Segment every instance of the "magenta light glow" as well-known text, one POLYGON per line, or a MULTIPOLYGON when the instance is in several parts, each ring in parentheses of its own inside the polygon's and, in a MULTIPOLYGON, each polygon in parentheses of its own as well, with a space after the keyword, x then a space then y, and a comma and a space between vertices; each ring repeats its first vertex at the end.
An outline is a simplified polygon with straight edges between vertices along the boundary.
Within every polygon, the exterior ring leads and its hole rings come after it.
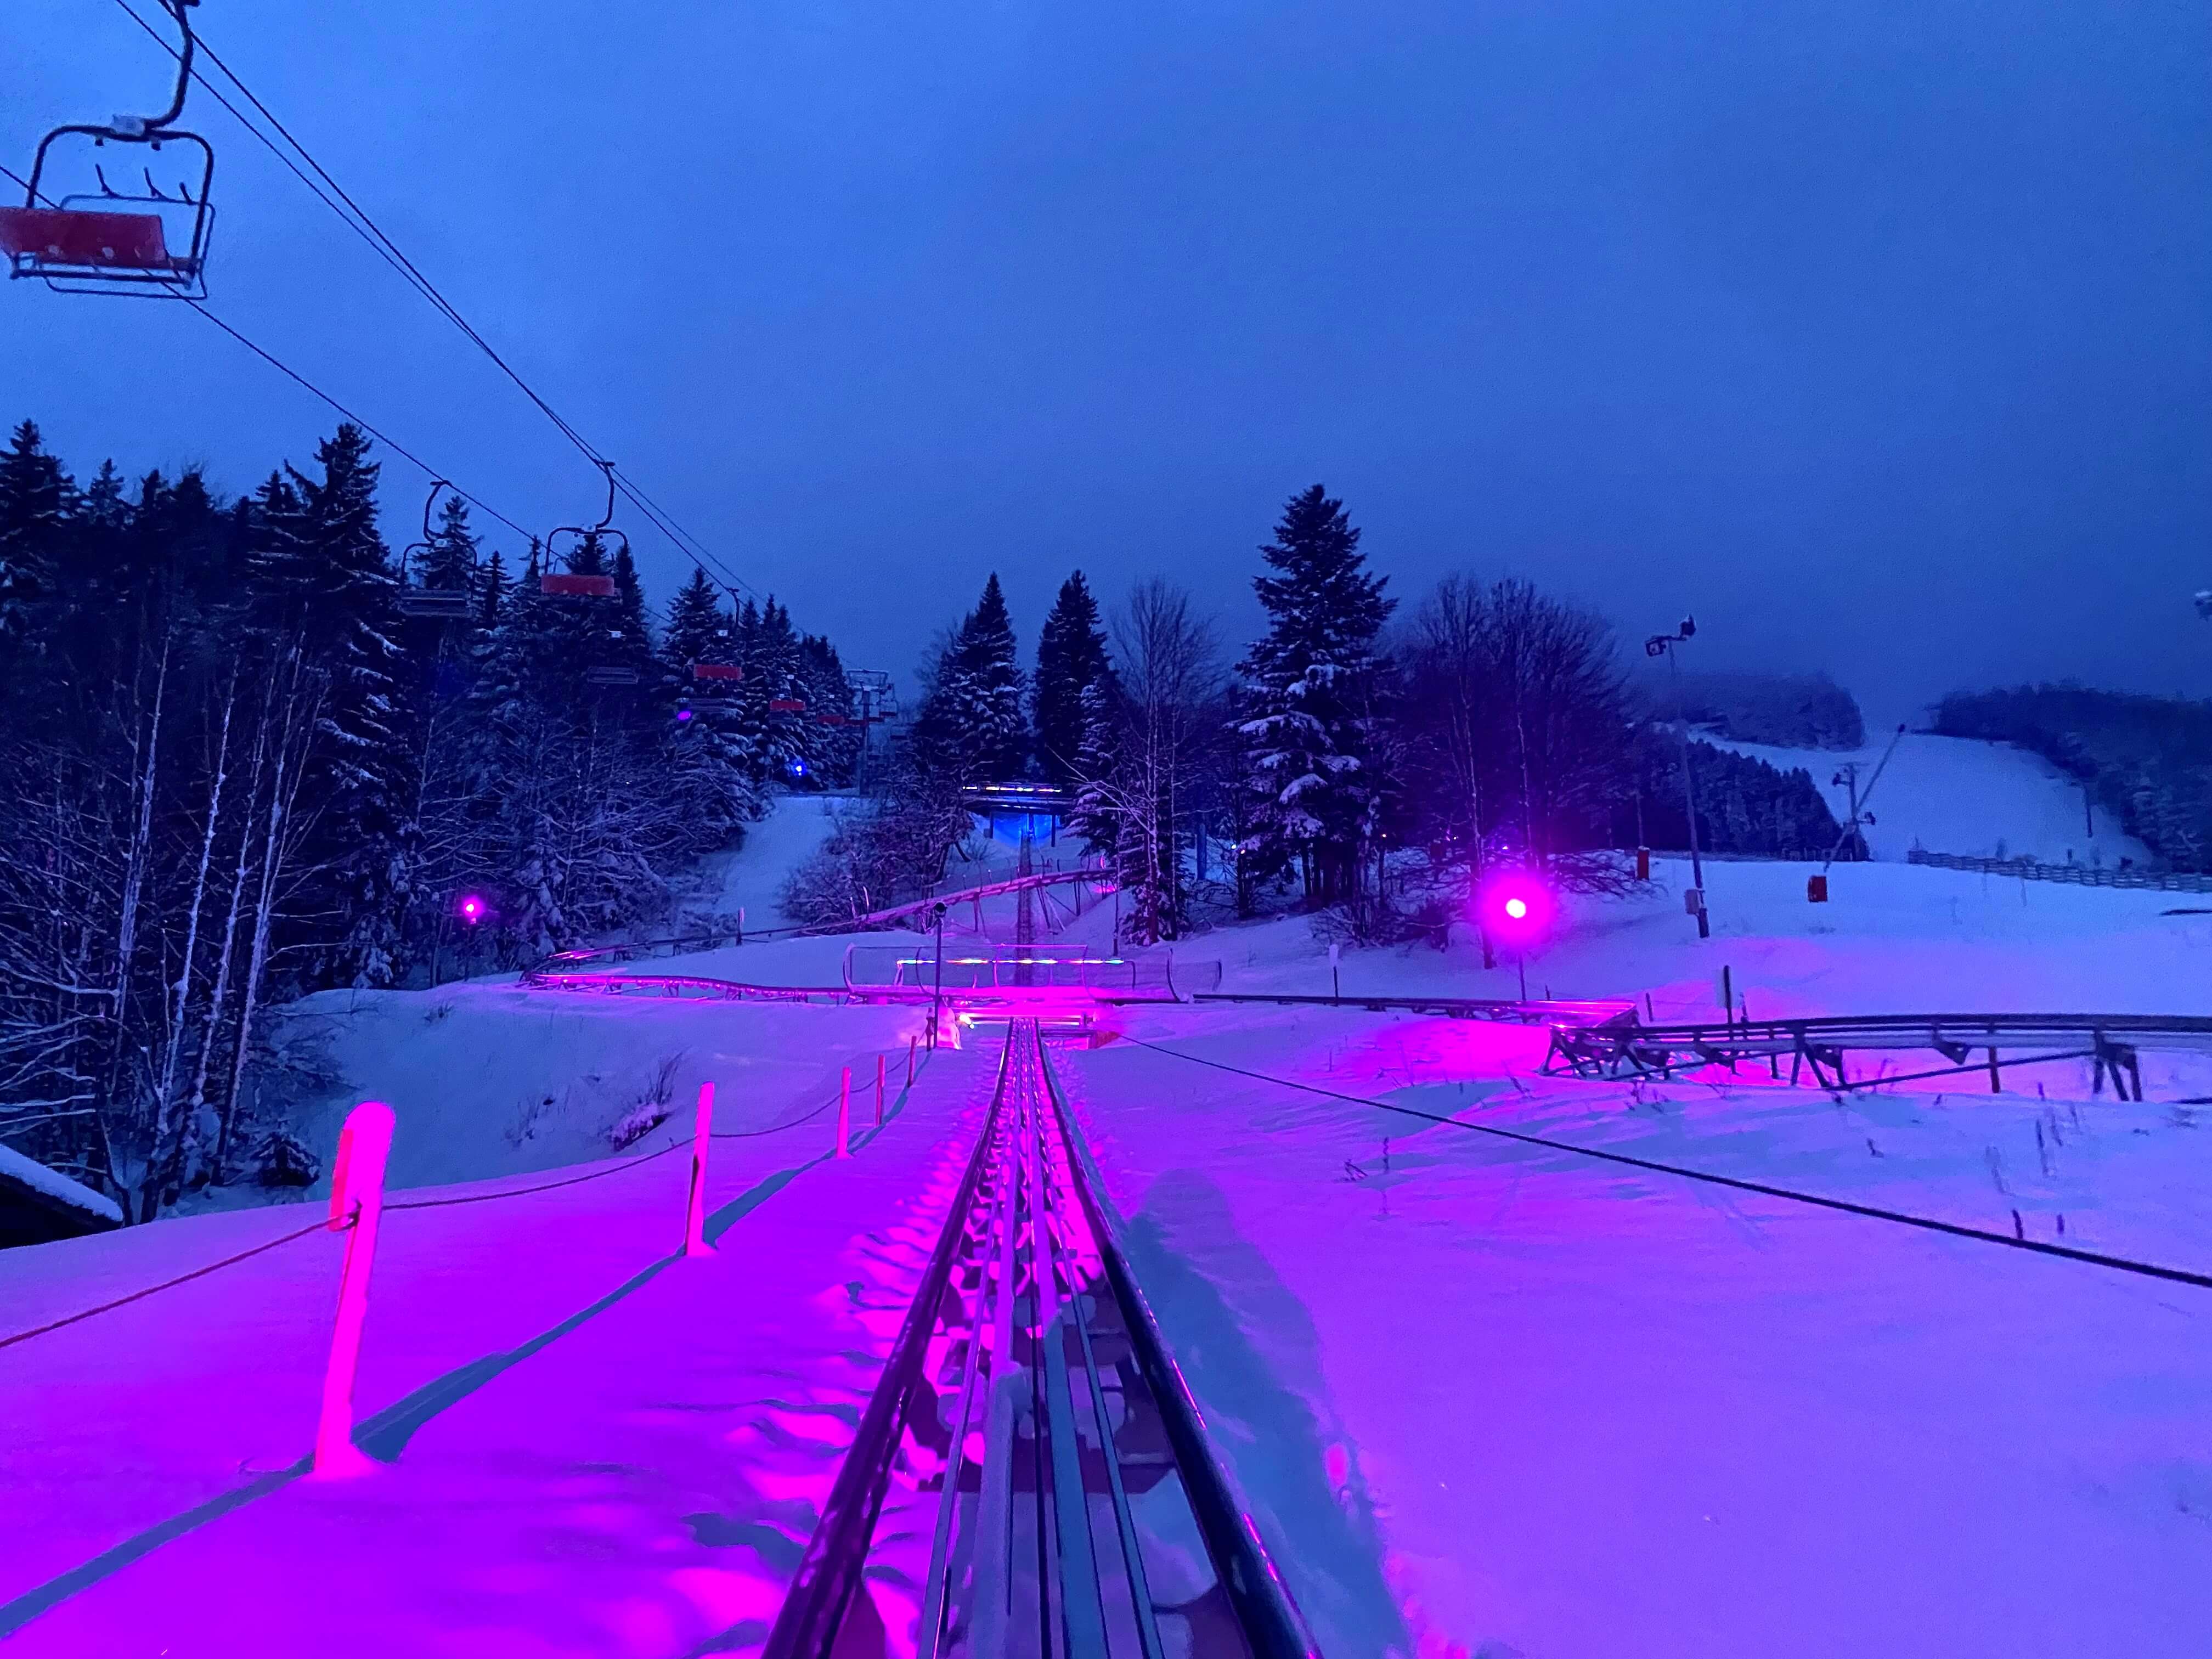
POLYGON ((1548 884, 1530 872, 1517 869, 1498 872, 1486 881, 1478 901, 1478 913, 1484 926, 1498 939, 1522 946, 1537 941, 1548 932, 1556 916, 1557 899, 1548 884))
POLYGON ((461 899, 459 906, 459 913, 467 922, 473 924, 482 920, 485 911, 484 901, 479 896, 467 895, 461 899))

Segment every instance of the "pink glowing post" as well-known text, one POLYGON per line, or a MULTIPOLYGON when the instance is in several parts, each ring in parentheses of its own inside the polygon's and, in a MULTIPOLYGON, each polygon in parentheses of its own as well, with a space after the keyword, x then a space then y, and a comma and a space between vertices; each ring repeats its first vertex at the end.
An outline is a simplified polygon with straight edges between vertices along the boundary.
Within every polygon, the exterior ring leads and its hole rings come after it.
POLYGON ((884 1121, 886 1087, 886 1066, 885 1058, 880 1052, 878 1056, 875 1125, 880 1129, 884 1121))
POLYGON ((319 1478, 337 1478, 368 1473, 374 1466, 352 1441, 353 1399, 371 1271, 382 1202, 384 1176, 395 1123, 393 1110, 382 1102, 362 1103, 349 1114, 343 1127, 333 1174, 330 1225, 334 1231, 349 1224, 333 1340, 324 1388, 312 1473, 319 1478))
POLYGON ((851 1069, 848 1065, 842 1070, 837 1123, 836 1144, 835 1157, 840 1159, 849 1158, 851 1069))
POLYGON ((714 1247, 707 1242, 703 1231, 707 1209, 706 1182, 714 1099, 714 1084, 710 1081, 701 1084, 695 1129, 695 1140, 688 1196, 684 1255, 689 1259, 714 1255, 714 1247))

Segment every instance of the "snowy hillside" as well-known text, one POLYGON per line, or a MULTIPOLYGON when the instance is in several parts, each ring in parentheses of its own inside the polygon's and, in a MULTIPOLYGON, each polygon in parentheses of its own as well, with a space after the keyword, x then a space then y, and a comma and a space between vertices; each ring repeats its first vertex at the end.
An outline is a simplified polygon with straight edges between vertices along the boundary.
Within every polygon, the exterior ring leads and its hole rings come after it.
MULTIPOLYGON (((2123 858, 2148 863, 2148 853, 2099 806, 2087 818, 2081 787, 2039 757, 2014 746, 1907 732, 1866 805, 1877 821, 1866 835, 1876 860, 1902 860, 1910 848, 1979 856, 2032 857, 2044 861, 2116 864, 2123 858)), ((1885 733, 1878 742, 1856 751, 1780 749, 1712 739, 1717 745, 1786 769, 1808 770, 1840 823, 1850 811, 1850 789, 1832 781, 1845 763, 1857 762, 1863 794, 1893 733, 1885 733)))

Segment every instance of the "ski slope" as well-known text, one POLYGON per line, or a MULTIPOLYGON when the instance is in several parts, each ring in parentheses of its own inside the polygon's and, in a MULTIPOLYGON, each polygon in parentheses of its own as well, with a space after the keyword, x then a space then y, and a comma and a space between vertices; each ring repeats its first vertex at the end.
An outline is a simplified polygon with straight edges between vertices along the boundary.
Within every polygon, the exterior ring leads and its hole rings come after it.
MULTIPOLYGON (((1864 805, 1876 821, 1865 833, 1875 860, 1902 860, 1913 847, 1950 854, 2115 866, 2124 858, 2150 865, 2150 855, 2100 806, 2089 806, 2081 787, 2040 757, 2013 745, 1907 732, 1864 805)), ((1850 789, 1834 780, 1844 764, 1856 762, 1863 795, 1893 735, 1886 734, 1877 742, 1855 751, 1786 749, 1709 738, 1717 746, 1759 759, 1784 770, 1802 768, 1811 775, 1840 824, 1850 814, 1850 789)))

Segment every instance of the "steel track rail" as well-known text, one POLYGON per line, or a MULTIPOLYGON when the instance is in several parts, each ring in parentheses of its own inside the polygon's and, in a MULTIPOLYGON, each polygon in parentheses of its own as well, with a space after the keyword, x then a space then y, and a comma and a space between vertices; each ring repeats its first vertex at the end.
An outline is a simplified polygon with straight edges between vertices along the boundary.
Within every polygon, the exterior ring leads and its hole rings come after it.
POLYGON ((1033 1020, 1010 1026, 988 1113, 963 1188, 765 1651, 775 1659, 830 1659, 872 1623, 855 1606, 891 1471, 906 1468, 937 1513, 924 1532, 903 1522, 887 1547, 896 1552, 928 1541, 915 1648, 920 1659, 1289 1659, 1316 1651, 1232 1484, 1215 1461, 1203 1424, 1093 1193, 1088 1160, 1033 1020), (1167 1537, 1204 1538, 1213 1578, 1199 1589, 1185 1577, 1168 1603, 1146 1563, 1167 1537))
POLYGON ((2109 1079, 2120 1098, 2143 1098, 2139 1056, 2142 1050, 2212 1053, 2212 1018, 2181 1015, 1929 1013, 1809 1018, 1792 1020, 1639 1026, 1554 1027, 1545 1069, 1614 1079, 1629 1076, 1666 1079, 1676 1071, 1765 1059, 1778 1079, 1783 1056, 1790 1057, 1792 1083, 1809 1071, 1816 1085, 1838 1091, 1985 1072, 1996 1091, 2005 1066, 2090 1060, 2096 1091, 2109 1079), (1845 1056, 1851 1052, 1936 1053, 1949 1064, 1910 1073, 1851 1076, 1845 1056))

